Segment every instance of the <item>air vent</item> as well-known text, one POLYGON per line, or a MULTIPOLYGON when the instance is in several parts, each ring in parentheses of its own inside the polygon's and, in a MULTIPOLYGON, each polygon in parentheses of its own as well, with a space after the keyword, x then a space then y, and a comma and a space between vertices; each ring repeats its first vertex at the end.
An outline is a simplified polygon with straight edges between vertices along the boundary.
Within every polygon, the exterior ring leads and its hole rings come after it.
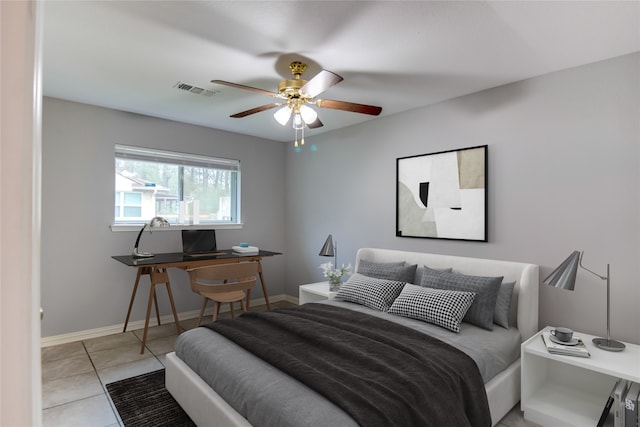
POLYGON ((197 95, 201 95, 210 97, 220 92, 218 90, 206 89, 182 82, 177 82, 174 86, 174 88, 184 91, 192 93, 197 95))

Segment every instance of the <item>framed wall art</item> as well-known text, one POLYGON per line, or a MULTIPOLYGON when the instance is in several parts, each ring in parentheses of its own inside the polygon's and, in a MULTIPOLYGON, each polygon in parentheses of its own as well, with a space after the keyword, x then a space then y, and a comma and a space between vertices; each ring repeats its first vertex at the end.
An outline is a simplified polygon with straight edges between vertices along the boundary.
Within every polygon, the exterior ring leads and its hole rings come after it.
POLYGON ((487 242, 487 145, 468 148, 406 157, 396 159, 397 184, 396 201, 396 237, 406 237, 463 240, 487 242))

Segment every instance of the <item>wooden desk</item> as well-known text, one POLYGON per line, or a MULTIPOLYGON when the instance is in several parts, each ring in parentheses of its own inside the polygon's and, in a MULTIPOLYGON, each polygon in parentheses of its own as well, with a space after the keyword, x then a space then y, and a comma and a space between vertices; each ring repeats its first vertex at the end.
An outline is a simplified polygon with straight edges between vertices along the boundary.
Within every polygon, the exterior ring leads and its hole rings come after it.
MULTIPOLYGON (((181 330, 171 290, 167 268, 179 268, 185 270, 200 267, 213 265, 235 263, 249 261, 254 261, 258 263, 258 272, 267 308, 271 310, 261 263, 263 257, 278 255, 281 253, 260 250, 258 255, 239 255, 230 250, 221 250, 213 254, 194 256, 187 255, 183 253, 159 253, 150 258, 134 258, 130 255, 112 256, 112 258, 128 266, 137 267, 137 272, 133 290, 123 330, 124 333, 127 327, 141 275, 149 275, 150 281, 150 289, 141 349, 141 354, 144 353, 152 305, 155 303, 155 307, 158 324, 160 324, 160 319, 155 286, 165 283, 178 335, 181 330)), ((250 291, 247 296, 247 308, 249 307, 250 291)))

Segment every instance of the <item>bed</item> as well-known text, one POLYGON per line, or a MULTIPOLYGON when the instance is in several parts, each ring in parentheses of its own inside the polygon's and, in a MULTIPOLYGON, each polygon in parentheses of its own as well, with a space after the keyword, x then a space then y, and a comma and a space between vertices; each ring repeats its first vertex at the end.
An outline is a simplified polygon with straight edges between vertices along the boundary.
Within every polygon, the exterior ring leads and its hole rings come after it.
MULTIPOLYGON (((228 338, 207 328, 197 328, 181 335, 176 342, 176 351, 166 356, 166 387, 198 426, 276 426, 334 425, 349 426, 357 424, 348 414, 328 399, 244 349, 228 338)), ((510 303, 507 307, 508 327, 494 325, 493 332, 463 321, 458 332, 453 332, 440 326, 406 317, 401 317, 343 300, 326 301, 327 310, 344 309, 396 322, 409 328, 438 338, 468 354, 477 364, 484 384, 492 426, 496 424, 520 401, 520 344, 538 331, 538 266, 532 264, 372 248, 361 248, 356 255, 356 272, 361 272, 362 267, 383 264, 420 265, 411 283, 420 282, 425 278, 416 276, 438 271, 477 276, 502 276, 502 285, 514 282, 510 303)), ((310 304, 318 310, 326 310, 319 304, 310 304)))

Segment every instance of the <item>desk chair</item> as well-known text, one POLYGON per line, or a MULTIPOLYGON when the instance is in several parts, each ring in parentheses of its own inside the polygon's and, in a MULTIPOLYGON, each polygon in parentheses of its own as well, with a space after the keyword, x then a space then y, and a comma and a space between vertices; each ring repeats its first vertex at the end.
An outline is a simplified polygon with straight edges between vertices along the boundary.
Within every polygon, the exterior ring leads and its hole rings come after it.
POLYGON ((233 302, 240 302, 243 311, 247 312, 247 301, 250 294, 250 289, 256 284, 256 275, 258 272, 258 262, 243 262, 239 263, 214 265, 191 269, 187 270, 190 278, 191 287, 194 292, 204 297, 204 298, 198 321, 199 326, 209 299, 214 302, 213 319, 214 323, 217 319, 221 303, 229 302, 230 306, 231 319, 234 318, 233 302))

